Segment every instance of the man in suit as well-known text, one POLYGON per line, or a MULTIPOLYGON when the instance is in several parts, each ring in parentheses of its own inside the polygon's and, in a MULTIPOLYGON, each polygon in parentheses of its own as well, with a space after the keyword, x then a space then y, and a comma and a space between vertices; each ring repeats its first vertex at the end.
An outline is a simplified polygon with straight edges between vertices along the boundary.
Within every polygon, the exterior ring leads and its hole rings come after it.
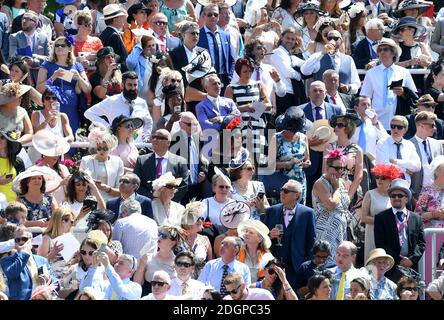
POLYGON ((434 31, 431 38, 430 45, 431 49, 437 53, 438 55, 442 56, 442 55, 444 51, 444 19, 439 19, 436 23, 434 31))
MULTIPOLYGON (((326 89, 325 84, 321 81, 315 81, 310 84, 309 93, 310 102, 299 106, 304 112, 307 119, 313 122, 317 120, 325 119, 328 120, 334 115, 338 115, 342 114, 341 108, 325 101, 326 95, 326 89)), ((315 181, 322 175, 322 159, 323 153, 311 150, 310 151, 311 166, 305 169, 307 181, 307 193, 306 205, 311 206, 312 201, 311 192, 315 181)), ((309 145, 318 145, 323 142, 312 138, 309 142, 309 145)))
MULTIPOLYGON (((355 63, 357 69, 364 69, 368 70, 376 65, 376 60, 374 60, 378 58, 377 52, 373 49, 373 45, 376 45, 381 39, 383 35, 384 31, 384 25, 381 19, 375 18, 367 21, 365 25, 366 34, 366 38, 362 39, 357 45, 353 52, 352 56, 355 63)), ((364 79, 364 75, 361 75, 362 79, 364 79)))
MULTIPOLYGON (((417 109, 417 113, 424 111, 435 113, 435 108, 437 104, 433 98, 430 94, 425 94, 419 98, 416 104, 417 109)), ((438 140, 444 139, 444 121, 436 117, 435 122, 435 129, 431 137, 438 140)), ((408 128, 407 132, 404 137, 407 139, 411 139, 415 134, 416 130, 416 126, 415 119, 416 114, 411 114, 406 116, 408 123, 408 128)))
POLYGON ((426 111, 421 111, 415 116, 416 129, 416 133, 414 137, 409 140, 414 144, 421 161, 421 169, 413 174, 411 180, 411 188, 414 198, 417 200, 423 186, 427 186, 432 184, 434 179, 431 169, 430 164, 435 157, 444 154, 441 142, 431 137, 435 130, 435 124, 437 117, 434 113, 426 111))
POLYGON ((352 99, 351 95, 343 93, 338 91, 339 87, 339 75, 334 69, 329 69, 324 72, 323 77, 323 81, 326 87, 326 96, 325 101, 330 103, 336 105, 341 108, 341 112, 345 114, 347 110, 351 109, 352 103, 352 99))
POLYGON ((172 50, 176 48, 180 45, 180 40, 176 37, 173 36, 168 33, 168 20, 164 13, 158 12, 151 16, 150 22, 150 26, 153 31, 153 35, 158 41, 157 47, 157 51, 167 52, 172 50))
POLYGON ((142 195, 152 198, 152 182, 167 172, 171 172, 175 178, 183 178, 182 184, 179 188, 173 199, 174 201, 179 202, 187 191, 187 187, 185 183, 188 176, 188 166, 186 160, 182 157, 169 152, 168 150, 171 142, 171 135, 166 129, 158 129, 151 137, 153 152, 146 155, 139 156, 137 159, 134 172, 141 180, 139 191, 142 195))
POLYGON ((153 219, 153 215, 152 208, 151 199, 137 193, 136 192, 140 185, 140 178, 136 175, 132 173, 126 173, 120 178, 119 183, 119 187, 120 197, 108 200, 106 203, 106 208, 114 212, 115 216, 111 222, 114 223, 118 219, 120 212, 120 205, 124 200, 129 199, 134 199, 140 203, 142 211, 141 213, 146 216, 153 219))
POLYGON ((101 40, 104 47, 108 46, 112 47, 115 53, 120 56, 120 62, 122 67, 126 68, 125 62, 127 58, 128 53, 121 37, 122 29, 125 21, 126 13, 122 10, 118 4, 110 4, 104 7, 103 11, 105 22, 107 26, 99 36, 100 40, 101 40))
POLYGON ((32 233, 27 230, 25 226, 19 226, 15 232, 15 248, 16 252, 12 255, 5 257, 0 260, 0 265, 6 277, 8 283, 9 295, 9 300, 30 300, 33 290, 35 290, 37 286, 43 283, 48 283, 59 282, 59 280, 55 278, 48 261, 46 258, 32 254, 32 233), (44 271, 43 273, 39 273, 39 269, 44 271))
POLYGON ((230 83, 233 75, 236 58, 236 54, 232 44, 231 46, 230 34, 224 31, 217 25, 219 18, 219 8, 217 4, 211 4, 204 7, 202 11, 203 19, 205 25, 200 30, 200 35, 198 45, 208 50, 210 53, 213 64, 216 71, 223 84, 223 91, 230 83))
POLYGON ((383 13, 386 13, 389 17, 393 16, 393 10, 391 5, 387 4, 382 1, 378 0, 366 0, 365 3, 366 9, 368 10, 369 14, 370 17, 375 18, 379 15, 383 13))
MULTIPOLYGON (((45 34, 48 40, 55 40, 56 36, 55 29, 51 20, 43 14, 44 9, 46 8, 47 2, 46 0, 29 0, 27 3, 27 9, 32 11, 36 13, 39 17, 39 21, 37 27, 41 32, 45 34)), ((21 14, 14 18, 12 24, 11 33, 16 33, 21 30, 22 26, 22 22, 23 14, 21 14)))
POLYGON ((186 182, 188 186, 188 192, 182 200, 182 204, 186 205, 191 199, 195 198, 199 200, 203 198, 202 194, 208 194, 204 191, 212 188, 205 178, 208 170, 208 161, 200 156, 200 147, 201 149, 200 137, 201 129, 200 131, 199 123, 193 113, 187 111, 181 113, 179 123, 181 130, 172 136, 172 141, 169 151, 186 159, 188 166, 189 176, 186 182))
POLYGON ((316 236, 315 231, 315 217, 313 209, 298 203, 302 190, 301 184, 295 180, 290 179, 281 189, 280 196, 281 204, 274 205, 268 208, 262 219, 263 221, 271 231, 270 236, 273 242, 271 250, 275 257, 282 258, 285 264, 285 270, 287 278, 291 286, 295 289, 297 284, 296 271, 303 262, 311 259, 311 250, 315 241, 316 236), (275 226, 279 224, 283 225, 283 236, 280 230, 275 226), (277 238, 282 237, 282 246, 277 245, 277 238))
MULTIPOLYGON (((418 272, 418 263, 422 256, 425 250, 424 228, 422 218, 410 211, 406 207, 407 203, 413 198, 407 181, 402 179, 396 179, 392 181, 391 186, 388 191, 392 207, 375 215, 374 228, 375 242, 376 248, 382 248, 395 259, 395 266, 399 265, 406 268, 412 268, 418 272)), ((402 274, 398 269, 394 267, 387 272, 386 276, 395 283, 399 280, 402 274)))

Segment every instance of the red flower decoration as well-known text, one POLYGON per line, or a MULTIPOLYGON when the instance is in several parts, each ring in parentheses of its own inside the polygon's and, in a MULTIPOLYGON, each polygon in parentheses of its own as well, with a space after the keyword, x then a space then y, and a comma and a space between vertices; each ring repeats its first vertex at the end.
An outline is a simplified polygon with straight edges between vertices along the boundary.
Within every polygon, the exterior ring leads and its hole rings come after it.
POLYGON ((230 121, 226 127, 226 129, 231 130, 235 128, 240 125, 241 121, 242 121, 241 116, 238 116, 236 117, 232 120, 230 121))
POLYGON ((341 160, 342 160, 345 155, 344 149, 342 148, 334 148, 336 149, 327 150, 327 154, 324 158, 328 159, 341 160))
POLYGON ((212 222, 208 221, 204 221, 203 223, 203 227, 206 228, 210 228, 212 226, 212 222))
POLYGON ((402 174, 402 170, 396 166, 391 164, 378 164, 373 169, 372 167, 371 172, 376 175, 379 175, 385 178, 392 180, 399 178, 402 174))

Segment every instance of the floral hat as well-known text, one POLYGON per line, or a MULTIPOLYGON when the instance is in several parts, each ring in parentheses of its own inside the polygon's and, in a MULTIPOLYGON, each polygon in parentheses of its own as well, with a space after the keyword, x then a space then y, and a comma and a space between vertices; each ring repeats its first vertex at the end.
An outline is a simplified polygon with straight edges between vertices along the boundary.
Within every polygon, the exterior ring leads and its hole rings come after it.
POLYGON ((31 86, 21 84, 13 82, 9 82, 1 86, 0 91, 0 106, 8 103, 15 99, 20 97, 22 96, 31 89, 31 86))
POLYGON ((7 131, 7 130, 2 128, 1 130, 0 128, 0 135, 2 136, 6 139, 11 142, 10 146, 11 150, 10 149, 11 153, 12 153, 16 155, 21 152, 22 147, 21 143, 17 141, 17 133, 13 131, 7 131))

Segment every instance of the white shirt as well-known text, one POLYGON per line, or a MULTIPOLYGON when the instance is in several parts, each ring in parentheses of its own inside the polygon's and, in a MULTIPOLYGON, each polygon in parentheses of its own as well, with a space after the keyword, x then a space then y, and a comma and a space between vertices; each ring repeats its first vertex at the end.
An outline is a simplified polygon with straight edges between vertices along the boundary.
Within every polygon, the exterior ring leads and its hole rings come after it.
POLYGON ((398 167, 402 169, 405 174, 405 179, 410 182, 411 180, 410 175, 406 173, 406 170, 409 170, 413 172, 418 172, 421 168, 421 164, 420 159, 416 151, 414 144, 410 141, 403 139, 401 141, 400 154, 401 152, 402 159, 397 159, 397 147, 393 138, 390 136, 383 140, 379 141, 376 148, 376 164, 384 163, 385 164, 390 163, 390 159, 396 159, 398 167))
MULTIPOLYGON (((130 117, 139 117, 145 122, 142 130, 144 135, 149 136, 151 134, 153 123, 146 101, 139 97, 132 101, 133 110, 130 114, 130 107, 127 101, 123 96, 123 93, 111 96, 100 102, 92 106, 84 112, 84 116, 91 121, 99 123, 109 128, 113 120, 120 115, 124 115, 130 117), (109 122, 109 123, 100 117, 105 115, 109 122)), ((137 142, 143 142, 142 136, 142 132, 140 132, 134 141, 137 142)))
POLYGON ((287 93, 293 94, 293 90, 291 82, 291 79, 301 80, 301 74, 292 67, 296 66, 300 67, 304 61, 296 56, 289 53, 283 46, 278 46, 280 47, 276 48, 271 56, 271 65, 275 67, 280 75, 283 82, 286 88, 287 93))
MULTIPOLYGON (((344 299, 346 295, 350 293, 350 284, 353 279, 360 277, 366 277, 367 274, 359 269, 356 268, 352 265, 346 272, 345 270, 344 292, 344 299)), ((332 290, 330 296, 330 300, 336 300, 336 297, 340 282, 340 281, 342 274, 342 270, 338 267, 335 267, 327 269, 333 273, 334 280, 332 282, 332 290)))
MULTIPOLYGON (((197 280, 191 278, 186 281, 187 286, 186 291, 186 296, 191 296, 193 300, 201 300, 203 293, 206 289, 206 288, 205 284, 197 280)), ((182 293, 182 284, 184 283, 181 279, 177 278, 173 278, 171 282, 171 286, 167 294, 174 296, 183 296, 182 293)))
MULTIPOLYGON (((396 98, 393 104, 383 105, 385 88, 384 87, 384 79, 385 75, 384 70, 386 67, 382 64, 372 68, 366 73, 361 90, 360 95, 370 97, 372 101, 372 107, 378 115, 378 118, 381 122, 386 130, 390 130, 390 122, 396 111, 396 98)), ((407 69, 394 64, 390 66, 393 70, 392 82, 403 78, 403 87, 407 87, 415 93, 417 90, 412 77, 407 69)))
MULTIPOLYGON (((301 72, 305 75, 310 75, 315 73, 319 71, 320 67, 320 62, 324 55, 322 52, 316 52, 309 57, 301 66, 301 72)), ((350 93, 353 94, 357 92, 361 85, 360 79, 354 62, 355 61, 351 60, 350 70, 351 68, 350 83, 346 85, 350 85, 350 93)), ((329 55, 334 59, 335 64, 337 67, 337 72, 339 71, 341 58, 340 57, 341 53, 339 52, 333 55, 329 55)))
POLYGON ((191 50, 189 50, 184 44, 184 48, 187 56, 188 62, 190 62, 197 57, 197 47, 195 47, 191 50))
MULTIPOLYGON (((366 147, 363 151, 364 154, 368 152, 375 157, 376 155, 376 150, 377 142, 385 138, 389 137, 389 135, 384 128, 378 120, 378 125, 373 125, 371 119, 367 118, 366 117, 365 122, 366 147)), ((351 142, 358 144, 360 132, 362 128, 362 126, 357 127, 355 132, 351 139, 351 142)))
POLYGON ((329 102, 336 105, 340 107, 342 111, 342 114, 345 114, 347 110, 347 109, 343 102, 341 97, 337 91, 334 97, 335 99, 335 101, 333 101, 332 96, 331 96, 327 94, 327 98, 329 102))
POLYGON ((145 253, 153 253, 157 252, 158 226, 154 220, 141 214, 133 213, 132 215, 119 219, 116 222, 113 229, 113 239, 122 242, 123 252, 132 255, 138 259, 145 253))
MULTIPOLYGON (((423 142, 424 140, 415 135, 414 137, 417 141, 419 146, 420 152, 421 161, 423 172, 423 182, 422 186, 428 186, 432 184, 434 179, 433 178, 433 174, 431 170, 430 164, 428 162, 428 158, 426 153, 425 152, 423 142)), ((427 138, 426 143, 427 141, 427 148, 430 156, 433 160, 433 158, 429 142, 427 138)))
POLYGON ((203 214, 204 212, 204 216, 206 219, 208 215, 210 220, 213 224, 219 225, 223 225, 222 224, 220 220, 220 213, 224 206, 231 202, 235 200, 228 198, 226 202, 222 203, 217 202, 213 196, 202 201, 203 204, 202 209, 203 214))

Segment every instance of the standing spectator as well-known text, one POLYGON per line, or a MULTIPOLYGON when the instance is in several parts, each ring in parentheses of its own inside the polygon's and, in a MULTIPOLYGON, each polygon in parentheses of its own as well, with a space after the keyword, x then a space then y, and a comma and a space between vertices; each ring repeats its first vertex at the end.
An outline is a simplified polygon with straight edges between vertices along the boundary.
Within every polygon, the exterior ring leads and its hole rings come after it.
POLYGON ((384 25, 382 20, 374 18, 367 21, 365 25, 365 29, 366 35, 364 39, 360 40, 355 49, 353 53, 353 58, 357 69, 364 69, 368 70, 376 66, 377 62, 377 53, 373 48, 382 38, 384 31, 384 25))
POLYGON ((426 79, 426 83, 425 84, 426 88, 425 92, 431 95, 437 104, 435 109, 435 113, 436 113, 439 119, 444 120, 444 91, 443 93, 444 85, 444 66, 442 60, 438 60, 437 62, 433 63, 430 67, 431 70, 426 79))
POLYGON ((131 53, 134 48, 140 37, 136 36, 132 30, 143 29, 138 31, 146 32, 144 30, 149 29, 148 19, 148 15, 151 13, 150 9, 146 8, 143 3, 139 2, 140 3, 135 3, 130 6, 127 11, 126 23, 124 25, 123 32, 121 36, 128 53, 131 53))
POLYGON ((391 207, 391 203, 387 191, 389 188, 392 181, 399 178, 402 174, 402 171, 397 167, 391 164, 386 164, 380 163, 370 170, 376 182, 376 188, 368 191, 365 195, 362 203, 361 216, 361 222, 365 224, 364 258, 364 261, 367 261, 371 250, 375 249, 374 226, 375 215, 391 207))
MULTIPOLYGON (((357 46, 362 40, 366 39, 366 31, 365 27, 367 20, 368 13, 363 2, 355 2, 348 8, 347 13, 350 18, 350 22, 348 27, 348 31, 344 33, 345 49, 347 54, 351 55, 355 50, 357 46)), ((356 59, 355 62, 356 65, 356 59)))
POLYGON ((372 106, 381 122, 386 130, 390 130, 390 121, 394 115, 406 114, 410 114, 410 106, 409 102, 416 97, 416 87, 409 71, 401 66, 396 65, 401 55, 402 50, 392 39, 382 38, 379 43, 373 46, 373 50, 377 52, 381 64, 369 70, 366 75, 359 95, 370 97, 372 101, 372 106))
POLYGON ((17 197, 16 192, 12 189, 13 183, 13 179, 25 169, 23 161, 18 155, 23 146, 15 139, 13 137, 16 135, 13 132, 9 131, 0 130, 0 171, 3 172, 0 179, 0 191, 6 198, 7 202, 14 201, 17 197))
POLYGON ((394 259, 390 255, 386 254, 385 250, 380 248, 376 248, 371 251, 367 260, 365 264, 370 269, 372 277, 371 282, 371 295, 374 300, 396 300, 396 284, 387 278, 385 277, 385 273, 391 269, 394 265, 394 259))
MULTIPOLYGON (((412 268, 417 270, 418 264, 425 250, 424 227, 422 218, 406 208, 406 204, 411 201, 412 195, 407 181, 400 179, 396 179, 392 181, 391 186, 388 190, 392 207, 379 213, 375 217, 375 225, 374 229, 375 237, 375 244, 377 248, 382 248, 395 259, 395 266, 399 265, 406 268, 412 268)), ((396 283, 401 277, 401 273, 397 268, 393 268, 387 272, 387 277, 396 283)))
POLYGON ((121 242, 123 247, 123 252, 130 254, 139 259, 145 252, 154 253, 156 249, 157 231, 157 226, 154 220, 141 214, 141 207, 139 201, 127 199, 123 202, 120 207, 121 212, 120 219, 116 221, 113 231, 113 239, 121 242), (145 249, 146 251, 142 253, 141 249, 145 249))
POLYGON ((297 11, 295 14, 295 18, 302 17, 302 28, 301 30, 303 42, 303 50, 308 46, 309 42, 315 40, 317 33, 314 27, 319 18, 320 14, 321 15, 325 13, 320 9, 318 4, 313 2, 307 2, 299 4, 297 11))
MULTIPOLYGON (((89 108, 83 115, 92 122, 98 123, 103 125, 106 127, 110 127, 115 118, 116 118, 120 115, 124 115, 128 117, 136 117, 141 118, 144 122, 143 128, 138 131, 134 142, 142 142, 147 141, 151 134, 153 122, 145 100, 139 97, 138 96, 138 75, 133 71, 127 71, 122 76, 122 81, 123 89, 122 94, 116 94, 105 99, 89 108), (108 107, 113 104, 113 108, 108 107)), ((99 50, 98 57, 98 61, 108 56, 113 55, 113 52, 107 48, 103 48, 103 54, 99 50)), ((102 84, 108 86, 108 77, 105 75, 102 79, 102 84)), ((116 66, 114 65, 110 67, 116 68, 116 66)), ((104 68, 106 71, 106 64, 104 68)))
POLYGON ((343 241, 337 248, 336 255, 336 267, 329 269, 333 274, 335 280, 333 283, 332 290, 330 298, 332 300, 344 300, 346 296, 350 293, 350 285, 352 280, 358 277, 364 277, 365 275, 361 270, 354 268, 354 262, 356 257, 357 251, 357 247, 351 242, 347 241, 343 241))
POLYGON ((197 21, 197 18, 194 9, 193 3, 188 0, 163 0, 160 4, 159 11, 166 15, 168 19, 168 27, 170 32, 173 33, 176 29, 176 25, 180 22, 188 18, 192 21, 197 21))
POLYGON ((378 17, 381 13, 385 13, 389 16, 393 16, 393 9, 391 5, 379 0, 366 0, 365 3, 366 7, 369 11, 369 15, 374 18, 378 17))
POLYGON ((235 272, 229 274, 224 280, 223 282, 228 294, 223 300, 275 300, 272 294, 268 290, 260 288, 253 288, 246 286, 245 281, 240 273, 235 272))
POLYGON ((280 25, 285 29, 291 27, 296 28, 299 26, 294 17, 295 14, 301 1, 299 0, 282 0, 280 4, 273 13, 272 18, 273 19, 277 20, 280 25))
MULTIPOLYGON (((56 38, 56 33, 52 21, 42 13, 47 5, 47 0, 28 0, 27 3, 27 9, 34 12, 38 14, 39 21, 37 27, 40 28, 45 35, 48 40, 52 40, 56 38)), ((11 33, 15 33, 21 30, 22 24, 23 14, 18 16, 12 21, 11 33)))
POLYGON ((315 215, 312 209, 297 203, 302 193, 302 188, 300 183, 291 179, 281 187, 280 198, 281 204, 274 205, 267 209, 263 220, 265 224, 270 230, 270 237, 273 241, 271 251, 275 257, 282 259, 285 264, 286 274, 291 287, 296 288, 296 272, 302 263, 310 258, 310 253, 316 238, 315 227, 315 215), (277 228, 279 224, 283 225, 283 232, 277 228), (280 239, 277 241, 278 238, 282 238, 282 246, 279 246, 280 239))
POLYGON ((99 37, 104 47, 109 46, 113 48, 115 53, 120 57, 121 65, 125 70, 126 66, 124 64, 128 55, 127 49, 126 49, 120 34, 124 25, 124 21, 126 14, 121 8, 118 4, 109 4, 103 8, 103 13, 106 26, 107 25, 106 29, 101 32, 99 37))
POLYGON ((164 52, 171 51, 180 45, 180 40, 176 37, 175 37, 168 33, 168 20, 166 16, 162 12, 157 12, 151 16, 150 22, 150 26, 153 31, 153 35, 160 43, 160 44, 156 42, 156 51, 160 51, 164 52))
POLYGON ((443 38, 444 32, 444 20, 442 19, 437 19, 436 22, 435 28, 433 33, 432 36, 430 44, 431 49, 435 52, 441 57, 444 51, 444 36, 443 38))

